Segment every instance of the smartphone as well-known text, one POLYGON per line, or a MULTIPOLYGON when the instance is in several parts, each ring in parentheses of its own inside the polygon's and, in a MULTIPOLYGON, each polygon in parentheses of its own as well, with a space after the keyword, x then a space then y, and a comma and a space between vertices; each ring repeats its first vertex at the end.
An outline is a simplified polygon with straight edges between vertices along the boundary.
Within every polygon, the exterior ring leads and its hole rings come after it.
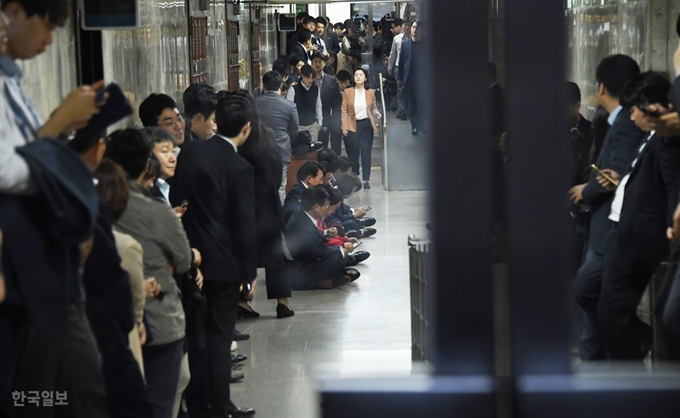
POLYGON ((646 115, 656 117, 660 117, 663 115, 662 114, 656 111, 653 111, 648 107, 644 105, 638 105, 638 108, 646 115))
POLYGON ((598 168, 595 164, 592 164, 591 167, 594 170, 609 182, 615 186, 618 186, 619 184, 618 182, 613 179, 605 173, 598 168))
POLYGON ((367 206, 366 209, 367 212, 371 210, 373 208, 369 206, 367 206))

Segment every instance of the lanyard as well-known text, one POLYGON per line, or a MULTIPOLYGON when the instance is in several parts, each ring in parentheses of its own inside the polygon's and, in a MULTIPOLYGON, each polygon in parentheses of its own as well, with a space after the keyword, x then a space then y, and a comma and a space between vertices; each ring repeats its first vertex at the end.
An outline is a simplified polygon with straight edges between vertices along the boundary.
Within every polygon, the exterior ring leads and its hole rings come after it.
POLYGON ((38 135, 31 121, 17 102, 11 92, 7 83, 5 83, 5 94, 12 110, 15 115, 17 123, 21 131, 27 142, 31 142, 33 139, 37 139, 38 135))

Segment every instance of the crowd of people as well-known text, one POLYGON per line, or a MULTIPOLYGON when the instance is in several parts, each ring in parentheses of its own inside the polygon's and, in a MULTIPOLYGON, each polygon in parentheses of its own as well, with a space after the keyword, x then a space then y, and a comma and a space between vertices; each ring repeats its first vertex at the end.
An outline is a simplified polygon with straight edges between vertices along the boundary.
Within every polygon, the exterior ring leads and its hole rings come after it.
MULTIPOLYGON (((245 379, 239 369, 247 356, 236 354, 237 342, 250 338, 236 330, 236 319, 259 317, 249 304, 257 289, 258 267, 264 271, 268 299, 276 299, 277 318, 292 318, 291 290, 334 289, 354 282, 361 276, 355 266, 368 260, 370 253, 358 250, 362 240, 376 234, 376 220, 367 216, 370 206, 351 208, 349 198, 368 184, 371 158, 363 160, 364 182, 358 177, 358 152, 348 150, 348 158, 327 147, 295 171, 296 184, 287 185, 288 169, 302 129, 328 133, 332 143, 337 140, 321 121, 326 111, 335 131, 357 131, 356 148, 371 135, 380 116, 373 92, 365 86, 367 74, 358 67, 353 79, 346 70, 338 76, 339 86, 316 87, 324 82, 307 63, 300 67, 301 80, 293 85, 285 84, 292 71, 290 60, 278 60, 262 80, 264 89, 256 96, 245 90, 218 92, 206 84, 193 84, 183 94, 181 107, 166 93, 152 93, 140 104, 137 114, 143 128, 118 130, 108 135, 105 128, 89 122, 105 108, 104 82, 74 89, 44 124, 22 92, 18 59, 31 60, 51 44, 53 30, 67 22, 68 1, 2 0, 2 11, 10 25, 2 29, 0 116, 0 220, 2 251, 0 282, 0 416, 41 416, 174 418, 188 416, 233 417, 254 415, 253 408, 239 408, 231 401, 230 384, 245 379), (20 408, 36 389, 40 395, 63 391, 69 397, 63 409, 20 408), (354 100, 350 118, 343 90, 363 94, 367 99, 361 108, 354 100), (333 94, 335 112, 319 108, 316 98, 333 94)), ((323 55, 315 57, 317 67, 326 62, 323 55)))
MULTIPOLYGON (((676 109, 680 109, 680 77, 673 84, 666 74, 652 71, 642 72, 634 58, 623 55, 614 55, 601 60, 596 72, 598 110, 591 124, 581 113, 581 95, 579 87, 573 82, 565 86, 568 98, 567 115, 569 146, 573 153, 572 187, 568 194, 572 204, 571 211, 577 245, 580 249, 573 265, 573 291, 575 300, 582 314, 578 316, 580 333, 579 355, 583 361, 602 361, 643 360, 651 352, 653 329, 638 317, 638 307, 648 284, 662 262, 670 258, 666 276, 658 296, 655 315, 660 322, 668 349, 668 359, 680 360, 680 281, 677 267, 680 256, 680 122, 676 109)), ((675 56, 676 70, 680 76, 680 46, 675 56)), ((680 18, 677 31, 680 37, 680 18)))

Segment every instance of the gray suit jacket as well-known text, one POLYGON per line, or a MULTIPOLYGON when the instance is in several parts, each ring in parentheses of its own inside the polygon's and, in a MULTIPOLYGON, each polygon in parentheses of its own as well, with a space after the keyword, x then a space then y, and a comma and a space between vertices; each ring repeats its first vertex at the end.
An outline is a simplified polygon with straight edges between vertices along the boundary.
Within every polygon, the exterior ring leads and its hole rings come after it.
POLYGON ((291 162, 292 150, 291 143, 297 136, 299 132, 299 118, 296 104, 288 100, 276 92, 267 92, 255 98, 261 122, 274 131, 281 154, 283 164, 287 165, 291 162))
POLYGON ((183 274, 191 268, 192 254, 187 237, 181 222, 171 207, 164 202, 148 197, 137 183, 131 183, 130 197, 127 209, 116 225, 116 229, 131 236, 141 244, 143 251, 144 274, 145 278, 154 277, 161 286, 163 298, 147 298, 144 310, 154 339, 149 345, 167 344, 185 337, 185 318, 181 298, 181 294, 176 281, 170 273, 170 264, 174 267, 175 274, 183 274))

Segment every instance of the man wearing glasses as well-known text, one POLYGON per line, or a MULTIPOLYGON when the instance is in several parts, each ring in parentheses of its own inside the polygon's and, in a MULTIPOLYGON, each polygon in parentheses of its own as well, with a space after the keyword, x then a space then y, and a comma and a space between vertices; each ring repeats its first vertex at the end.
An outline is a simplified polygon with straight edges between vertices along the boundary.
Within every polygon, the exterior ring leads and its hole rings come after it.
POLYGON ((159 127, 171 134, 173 137, 176 145, 181 147, 185 141, 185 122, 177 107, 176 102, 170 97, 164 94, 152 94, 141 103, 139 110, 139 116, 144 127, 159 127))

